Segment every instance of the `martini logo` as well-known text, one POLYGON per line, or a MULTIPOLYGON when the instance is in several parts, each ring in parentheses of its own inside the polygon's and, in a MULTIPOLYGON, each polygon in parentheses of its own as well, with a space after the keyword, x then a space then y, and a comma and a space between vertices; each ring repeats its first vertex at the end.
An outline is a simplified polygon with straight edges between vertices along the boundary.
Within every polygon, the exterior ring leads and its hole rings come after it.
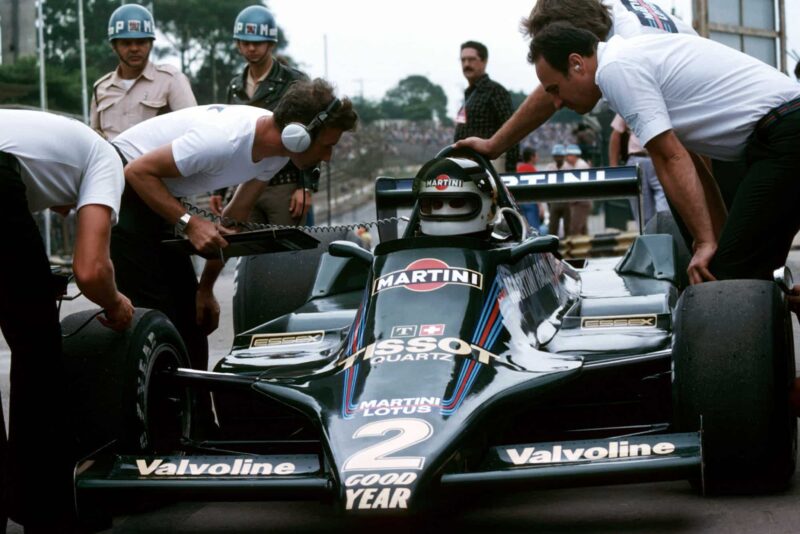
POLYGON ((426 187, 433 187, 439 191, 443 191, 447 190, 450 186, 459 187, 463 187, 463 180, 451 177, 445 174, 441 174, 435 178, 427 180, 426 187))
POLYGON ((404 269, 399 271, 395 271, 382 276, 375 280, 373 288, 373 295, 388 289, 400 287, 416 292, 428 292, 437 290, 446 285, 452 284, 469 286, 478 289, 482 289, 482 273, 464 268, 455 268, 438 259, 430 258, 424 258, 413 262, 404 269))

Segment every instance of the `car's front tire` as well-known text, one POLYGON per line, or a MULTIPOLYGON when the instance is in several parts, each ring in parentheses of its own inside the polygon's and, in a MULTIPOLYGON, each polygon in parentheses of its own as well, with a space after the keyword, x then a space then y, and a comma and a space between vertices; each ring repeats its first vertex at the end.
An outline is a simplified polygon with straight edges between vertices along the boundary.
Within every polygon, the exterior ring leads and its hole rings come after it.
POLYGON ((188 435, 191 423, 192 401, 189 391, 184 387, 175 386, 166 376, 171 368, 189 367, 189 360, 182 339, 168 318, 159 311, 137 308, 131 326, 125 332, 119 333, 110 330, 91 318, 98 310, 89 310, 70 315, 62 321, 62 330, 65 335, 63 346, 71 397, 68 401, 74 407, 73 418, 82 453, 86 454, 116 439, 120 451, 127 452, 166 452, 178 448, 181 438, 188 435))
POLYGON ((729 280, 691 286, 684 291, 677 304, 675 318, 673 356, 673 398, 675 427, 679 431, 702 431, 704 462, 703 484, 707 493, 761 493, 782 490, 788 485, 795 470, 797 420, 789 407, 788 396, 795 372, 794 352, 791 324, 784 299, 774 283, 760 280, 729 280))

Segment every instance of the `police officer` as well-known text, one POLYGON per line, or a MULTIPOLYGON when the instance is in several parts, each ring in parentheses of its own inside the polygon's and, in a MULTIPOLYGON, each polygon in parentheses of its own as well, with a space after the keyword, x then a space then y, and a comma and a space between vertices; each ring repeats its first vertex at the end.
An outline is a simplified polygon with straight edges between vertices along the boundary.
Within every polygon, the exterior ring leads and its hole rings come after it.
MULTIPOLYGON (((278 28, 272 13, 260 4, 244 8, 236 17, 233 34, 239 53, 248 62, 241 74, 233 78, 228 88, 227 100, 228 104, 246 104, 273 111, 291 84, 298 80, 308 80, 307 76, 300 71, 285 65, 273 58, 273 52, 278 42, 278 28)), ((260 197, 251 215, 252 222, 288 225, 297 224, 310 208, 312 203, 311 194, 318 187, 312 171, 301 172, 294 164, 290 163, 269 181, 269 187, 260 197)), ((224 190, 217 190, 211 199, 212 207, 217 212, 221 211, 221 204, 224 190)))
POLYGON ((110 141, 128 128, 142 121, 167 112, 197 105, 188 80, 177 68, 167 65, 156 65, 148 61, 155 35, 155 25, 151 13, 145 8, 136 4, 126 4, 116 9, 109 18, 108 37, 112 47, 119 58, 119 67, 99 79, 94 85, 91 107, 91 126, 110 141))

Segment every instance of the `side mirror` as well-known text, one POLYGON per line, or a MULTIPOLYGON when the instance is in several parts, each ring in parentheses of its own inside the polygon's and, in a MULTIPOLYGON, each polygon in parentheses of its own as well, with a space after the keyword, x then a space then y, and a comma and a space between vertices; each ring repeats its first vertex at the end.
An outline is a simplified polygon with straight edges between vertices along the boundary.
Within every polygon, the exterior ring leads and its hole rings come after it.
POLYGON ((335 257, 354 258, 371 267, 373 261, 373 257, 372 253, 349 241, 340 240, 338 241, 333 241, 329 246, 328 252, 335 257))
POLYGON ((547 235, 545 236, 540 236, 529 239, 515 246, 510 249, 510 262, 513 263, 525 256, 532 253, 557 253, 559 246, 559 238, 553 235, 547 235))

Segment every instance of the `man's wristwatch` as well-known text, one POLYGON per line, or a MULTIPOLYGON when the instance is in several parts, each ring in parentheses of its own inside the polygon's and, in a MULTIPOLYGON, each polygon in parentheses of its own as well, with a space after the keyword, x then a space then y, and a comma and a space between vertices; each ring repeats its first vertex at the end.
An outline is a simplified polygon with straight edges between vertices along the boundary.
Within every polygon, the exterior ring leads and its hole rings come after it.
POLYGON ((177 220, 175 224, 177 229, 181 232, 185 232, 185 230, 188 225, 192 215, 188 212, 186 212, 177 220))

